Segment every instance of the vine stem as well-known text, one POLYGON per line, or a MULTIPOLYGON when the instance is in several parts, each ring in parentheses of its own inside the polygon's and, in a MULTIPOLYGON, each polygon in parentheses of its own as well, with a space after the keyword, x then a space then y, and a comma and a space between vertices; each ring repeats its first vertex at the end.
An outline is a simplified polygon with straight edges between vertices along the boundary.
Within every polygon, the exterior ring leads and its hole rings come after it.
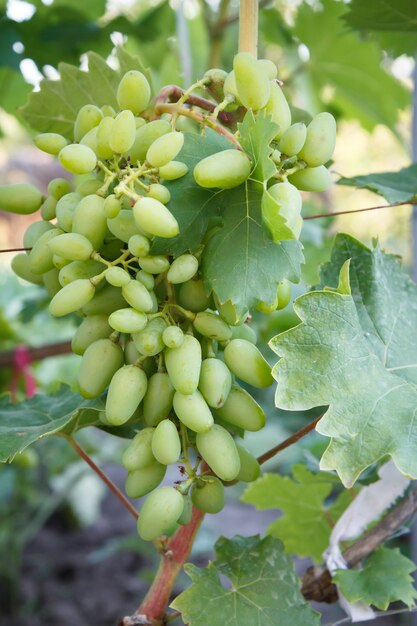
POLYGON ((259 464, 263 464, 270 459, 277 455, 277 454, 290 446, 295 443, 315 429, 315 427, 320 420, 325 414, 322 414, 292 435, 276 446, 265 452, 265 453, 258 457, 259 464))
MULTIPOLYGON (((176 102, 184 96, 185 90, 175 84, 171 84, 161 89, 155 101, 155 106, 166 103, 170 103, 173 99, 176 102)), ((191 106, 196 106, 206 111, 213 112, 216 107, 215 103, 202 97, 193 94, 189 94, 188 93, 186 103, 191 106)), ((223 110, 218 116, 219 120, 226 125, 232 125, 235 120, 234 115, 223 110)))
POLYGON ((257 58, 258 32, 258 0, 240 0, 239 29, 239 52, 248 52, 257 58))
POLYGON ((332 212, 303 217, 304 220, 309 220, 348 214, 359 213, 369 211, 395 207, 407 205, 417 205, 417 201, 410 201, 398 202, 389 204, 370 207, 358 209, 332 212))

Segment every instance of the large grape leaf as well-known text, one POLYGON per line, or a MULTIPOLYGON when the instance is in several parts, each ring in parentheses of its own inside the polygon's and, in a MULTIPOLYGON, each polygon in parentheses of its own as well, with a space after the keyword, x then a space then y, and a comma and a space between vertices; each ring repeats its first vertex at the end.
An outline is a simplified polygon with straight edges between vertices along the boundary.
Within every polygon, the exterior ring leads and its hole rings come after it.
POLYGON ((192 585, 175 599, 171 606, 182 613, 182 620, 190 626, 224 625, 231 626, 276 626, 279 621, 279 626, 319 626, 319 616, 303 599, 291 560, 284 552, 282 543, 277 539, 270 537, 262 539, 258 536, 246 537, 236 536, 232 539, 220 538, 215 545, 216 559, 203 570, 189 563, 185 567, 187 574, 192 578, 192 585), (226 577, 231 585, 224 586, 220 577, 226 577))
POLYGON ((342 178, 338 180, 338 184, 360 188, 364 188, 374 192, 382 196, 390 203, 411 201, 417 197, 417 164, 414 164, 395 172, 385 172, 366 175, 361 175, 348 178, 342 178))
POLYGON ((248 486, 242 497, 243 502, 254 505, 260 510, 280 509, 284 514, 268 527, 267 533, 282 540, 287 552, 303 557, 310 557, 320 563, 323 559, 323 553, 328 546, 332 527, 345 509, 352 502, 352 494, 345 490, 335 499, 328 503, 326 502, 330 495, 337 480, 335 475, 328 473, 313 474, 304 465, 297 465, 292 468, 293 478, 270 473, 266 473, 256 481, 248 486))
POLYGON ((361 601, 374 606, 382 610, 386 610, 391 602, 402 601, 409 607, 414 606, 417 592, 413 584, 411 573, 416 570, 415 564, 409 559, 401 554, 398 548, 394 549, 381 548, 370 555, 362 569, 338 570, 334 577, 334 581, 339 587, 344 596, 351 602, 361 601))
POLYGON ((346 286, 338 291, 325 290, 308 293, 296 300, 294 310, 303 322, 298 326, 272 339, 269 346, 282 358, 273 370, 277 380, 276 405, 289 410, 303 410, 318 406, 330 405, 317 427, 318 432, 332 438, 321 460, 321 469, 336 469, 346 487, 352 485, 362 470, 386 455, 391 455, 399 470, 405 474, 417 478, 417 423, 415 417, 417 408, 417 286, 401 268, 399 258, 383 253, 378 244, 372 250, 348 235, 339 235, 335 241, 331 262, 323 268, 322 279, 324 284, 336 288, 340 268, 345 276, 350 258, 350 291, 346 286))

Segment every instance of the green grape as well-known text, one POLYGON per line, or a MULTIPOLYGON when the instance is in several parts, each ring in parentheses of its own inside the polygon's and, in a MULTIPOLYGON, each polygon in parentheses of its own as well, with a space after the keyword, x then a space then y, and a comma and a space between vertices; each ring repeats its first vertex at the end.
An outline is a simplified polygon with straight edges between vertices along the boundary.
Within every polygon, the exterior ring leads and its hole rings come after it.
POLYGON ((148 232, 153 235, 168 238, 175 237, 179 232, 178 222, 169 210, 160 202, 153 198, 145 197, 141 197, 135 204, 133 208, 134 219, 138 227, 148 232))
POLYGON ((153 356, 160 353, 165 347, 165 346, 162 340, 162 334, 168 324, 161 318, 156 318, 151 320, 143 330, 132 334, 132 336, 135 346, 140 354, 144 356, 153 356))
POLYGON ((50 297, 54 297, 61 289, 61 285, 58 278, 59 271, 55 267, 53 269, 46 273, 42 275, 43 283, 50 297))
POLYGON ((99 262, 92 259, 88 259, 84 261, 73 261, 68 263, 62 267, 59 273, 59 280, 61 285, 64 286, 78 279, 87 279, 92 278, 101 272, 104 266, 99 262))
POLYGON ((107 219, 107 224, 108 228, 112 234, 123 242, 127 244, 131 237, 132 237, 138 233, 138 228, 135 221, 133 213, 130 209, 121 209, 117 216, 111 219, 107 219))
POLYGON ((171 197, 170 191, 165 186, 161 184, 156 183, 150 185, 147 192, 147 197, 153 198, 157 200, 166 205, 170 201, 171 197))
POLYGON ((53 228, 43 233, 37 240, 33 246, 29 256, 30 263, 29 266, 31 271, 35 274, 42 274, 54 268, 52 259, 53 255, 48 243, 64 233, 60 228, 53 228))
POLYGON ((77 329, 72 339, 71 346, 72 351, 76 354, 82 356, 88 347, 90 345, 99 339, 108 338, 113 331, 113 330, 109 324, 107 316, 103 315, 93 315, 84 318, 80 325, 77 329))
POLYGON ((196 389, 192 394, 185 395, 176 390, 174 395, 173 402, 174 411, 179 419, 186 427, 195 432, 200 433, 208 431, 212 427, 214 422, 212 414, 208 406, 201 393, 196 389))
POLYGON ((230 95, 234 97, 236 99, 238 99, 238 94, 236 80, 234 71, 230 71, 227 75, 224 82, 224 86, 223 87, 225 96, 230 95))
POLYGON ((130 282, 122 287, 122 292, 123 296, 130 306, 139 311, 144 312, 150 312, 153 307, 153 301, 148 291, 144 285, 138 281, 132 279, 130 282))
POLYGON ((55 219, 56 215, 56 211, 57 199, 52 196, 48 196, 45 200, 41 206, 41 216, 43 220, 47 221, 55 219))
POLYGON ((145 423, 149 426, 157 426, 163 420, 168 417, 173 405, 173 399, 175 391, 167 373, 157 372, 150 377, 148 381, 148 387, 143 402, 143 415, 145 423))
POLYGON ((270 156, 270 157, 274 163, 279 164, 280 164, 281 160, 281 152, 278 150, 276 149, 275 148, 270 156))
POLYGON ((168 270, 170 265, 168 259, 164 256, 147 256, 139 258, 139 264, 142 269, 147 272, 151 274, 158 274, 163 273, 168 270))
POLYGON ((262 409, 250 394, 241 387, 234 385, 231 389, 229 394, 223 406, 219 408, 217 412, 220 417, 227 422, 246 430, 253 432, 258 431, 264 427, 266 418, 262 409))
POLYGON ((110 145, 112 131, 114 123, 113 117, 107 116, 101 120, 97 130, 97 155, 102 159, 106 160, 112 158, 114 153, 110 145))
POLYGON ((48 245, 53 254, 56 254, 66 259, 73 260, 87 260, 94 251, 92 243, 83 235, 76 233, 65 233, 48 241, 48 245))
POLYGON ((167 164, 159 168, 159 174, 161 179, 169 181, 178 179, 186 175, 189 171, 189 167, 184 163, 176 160, 172 160, 167 164))
POLYGON ((181 346, 177 348, 167 348, 165 352, 165 360, 166 368, 175 389, 185 395, 190 394, 197 390, 199 379, 202 359, 201 354, 201 347, 199 341, 191 335, 185 335, 184 340, 181 346))
POLYGON ((101 108, 101 110, 103 114, 103 116, 108 116, 113 117, 116 115, 116 111, 114 109, 111 105, 103 105, 101 108))
POLYGON ((0 185, 0 209, 7 212, 25 215, 34 213, 40 208, 43 198, 41 192, 33 185, 24 183, 26 184, 16 184, 0 185))
POLYGON ((98 147, 98 127, 94 127, 86 133, 80 141, 79 145, 85 146, 91 149, 95 155, 97 155, 98 147))
POLYGON ((268 190, 264 191, 262 198, 262 212, 265 223, 270 227, 272 232, 274 231, 274 224, 277 215, 284 218, 287 226, 293 234, 288 236, 288 238, 298 238, 300 234, 303 223, 301 216, 302 201, 301 194, 295 186, 288 182, 283 182, 272 185, 268 190))
POLYGON ((272 117, 272 121, 278 125, 279 129, 275 137, 276 141, 280 139, 284 133, 291 125, 291 111, 281 87, 274 81, 271 81, 271 90, 270 95, 264 111, 272 117))
POLYGON ((182 282, 179 292, 179 302, 181 306, 193 312, 198 312, 203 311, 209 307, 211 303, 211 298, 206 293, 202 279, 194 279, 183 283, 182 282))
POLYGON ((146 155, 146 161, 154 167, 161 167, 166 165, 174 159, 182 149, 184 142, 184 135, 180 132, 174 131, 163 135, 155 140, 148 149, 146 155))
POLYGON ((266 314, 270 314, 277 309, 278 303, 278 299, 276 294, 274 301, 270 304, 267 303, 263 301, 258 301, 257 306, 256 304, 256 309, 262 313, 266 314))
POLYGON ((252 327, 245 323, 232 327, 232 339, 238 338, 247 340, 256 345, 257 341, 257 337, 256 333, 252 327))
POLYGON ((124 74, 119 84, 117 91, 117 101, 120 109, 129 109, 134 115, 138 115, 142 111, 148 106, 151 96, 151 89, 148 81, 145 75, 139 71, 135 70, 130 70, 124 74))
POLYGON ((233 149, 229 149, 211 155, 201 160, 195 167, 193 172, 194 178, 198 185, 205 188, 215 188, 219 187, 224 189, 233 188, 242 184, 246 181, 250 174, 251 168, 251 162, 248 156, 244 152, 233 149))
POLYGON ((177 326, 168 326, 164 331, 162 337, 164 344, 169 348, 179 348, 183 344, 184 340, 184 334, 182 330, 177 326))
POLYGON ((271 83, 265 70, 262 64, 258 62, 256 58, 247 52, 240 52, 234 56, 233 65, 238 98, 247 109, 252 109, 256 111, 264 107, 268 101, 270 95, 271 83))
POLYGON ((129 473, 126 481, 125 488, 126 494, 131 498, 140 498, 152 491, 158 486, 165 476, 166 470, 166 466, 160 464, 155 461, 147 466, 129 473))
POLYGON ((110 148, 117 154, 122 154, 128 151, 132 146, 135 140, 136 132, 136 125, 133 113, 129 110, 122 110, 116 117, 112 126, 110 136, 110 148))
POLYGON ((11 262, 11 267, 14 273, 20 278, 29 282, 33 284, 42 285, 43 283, 41 275, 33 273, 31 269, 30 258, 26 253, 21 253, 14 256, 11 262))
POLYGON ((75 208, 73 217, 72 232, 82 235, 90 241, 94 249, 98 250, 102 247, 107 230, 107 221, 104 212, 104 199, 96 194, 92 194, 84 197, 75 208))
POLYGON ((198 480, 192 486, 191 494, 192 502, 197 508, 206 513, 213 514, 217 514, 224 508, 225 500, 225 491, 223 483, 216 476, 208 476, 198 480))
POLYGON ((76 207, 83 197, 82 195, 76 192, 72 192, 65 195, 61 198, 59 200, 56 207, 56 211, 57 223, 60 228, 67 232, 71 232, 74 212, 76 207))
POLYGON ((32 469, 38 466, 39 462, 39 457, 36 451, 31 448, 27 448, 20 452, 14 457, 12 461, 13 465, 17 466, 26 470, 28 469, 32 469))
POLYGON ((143 270, 139 270, 136 275, 136 280, 140 281, 148 290, 148 291, 152 291, 154 289, 155 283, 155 279, 153 275, 143 270))
POLYGON ((205 72, 204 76, 205 82, 204 87, 217 103, 223 101, 224 85, 225 81, 227 77, 227 72, 222 69, 216 68, 211 68, 205 72))
POLYGON ((59 153, 68 143, 67 139, 61 135, 56 133, 44 133, 37 135, 34 139, 34 143, 38 149, 44 152, 52 155, 57 156, 59 153))
POLYGON ((228 368, 222 360, 213 357, 204 359, 202 363, 199 384, 199 389, 208 405, 214 408, 222 407, 228 398, 232 383, 232 376, 228 368))
POLYGON ((288 176, 288 181, 300 190, 316 192, 323 192, 327 190, 331 183, 330 175, 327 169, 323 164, 317 167, 300 170, 288 176))
POLYGON ((130 419, 141 402, 146 392, 147 384, 147 378, 144 371, 134 365, 125 365, 116 371, 111 380, 108 391, 106 402, 106 417, 109 423, 114 426, 122 425, 130 419))
POLYGON ((139 128, 147 124, 147 122, 143 117, 139 117, 135 116, 135 120, 136 128, 139 128))
POLYGON ((179 460, 181 453, 181 440, 175 425, 170 419, 164 419, 156 427, 152 440, 152 452, 158 462, 165 465, 169 465, 175 463, 179 460))
POLYGON ((327 112, 322 112, 315 116, 308 126, 306 140, 302 149, 297 156, 304 161, 311 167, 316 167, 325 164, 332 156, 335 148, 336 138, 336 122, 334 116, 327 112))
POLYGON ((239 378, 245 382, 256 387, 263 388, 270 386, 273 381, 271 373, 271 368, 256 346, 249 342, 243 339, 234 339, 229 342, 224 351, 224 358, 227 365, 232 372, 239 378))
POLYGON ((198 270, 198 261, 196 257, 190 254, 183 254, 175 259, 171 265, 167 275, 167 280, 173 284, 179 284, 187 282, 194 277, 198 270))
POLYGON ((285 279, 278 284, 277 295, 278 302, 277 309, 280 310, 287 306, 291 299, 291 286, 288 280, 285 279))
POLYGON ((70 172, 74 174, 85 174, 89 173, 95 169, 97 161, 97 158, 92 149, 87 146, 79 144, 71 144, 64 147, 59 153, 58 157, 62 166, 70 172))
POLYGON ((117 288, 110 285, 107 285, 97 293, 89 303, 83 307, 82 312, 85 315, 105 314, 109 315, 114 311, 121 308, 126 307, 126 302, 121 292, 120 288, 117 288))
POLYGON ((48 222, 44 221, 35 221, 30 224, 26 230, 23 236, 23 248, 32 248, 35 244, 38 239, 46 232, 53 229, 55 227, 48 222))
POLYGON ((221 317, 211 312, 206 311, 197 313, 197 314, 193 322, 195 329, 204 336, 219 341, 226 341, 230 339, 232 334, 231 329, 221 317))
POLYGON ((260 59, 256 62, 258 63, 258 67, 260 67, 262 72, 267 75, 268 79, 272 81, 273 80, 277 78, 277 67, 274 62, 269 59, 260 59))
POLYGON ((132 308, 125 308, 114 311, 109 317, 108 320, 111 327, 118 332, 127 333, 131 333, 140 331, 144 329, 148 322, 147 316, 143 313, 139 312, 132 308))
POLYGON ((159 304, 158 299, 154 291, 153 290, 149 292, 151 296, 153 303, 153 307, 151 311, 149 312, 153 313, 157 313, 159 309, 159 304))
POLYGON ((143 504, 137 524, 138 533, 142 539, 151 541, 163 534, 175 523, 183 512, 184 504, 183 496, 174 487, 160 487, 151 493, 147 498, 143 504))
POLYGON ((53 297, 49 305, 49 311, 53 316, 58 317, 64 316, 77 310, 82 307, 93 298, 95 291, 94 285, 90 281, 89 279, 78 279, 64 287, 53 297))
POLYGON ((184 508, 182 513, 179 518, 178 517, 177 523, 183 525, 188 525, 190 522, 192 518, 193 508, 191 497, 187 495, 188 496, 183 496, 184 502, 184 508))
POLYGON ((301 122, 299 122, 292 125, 282 134, 279 144, 281 152, 290 157, 298 154, 303 147, 305 143, 307 135, 307 128, 305 124, 301 122))
POLYGON ((131 472, 142 469, 147 466, 155 463, 155 458, 152 452, 152 440, 155 429, 153 428, 144 428, 133 438, 124 452, 122 458, 122 464, 128 472, 131 472))
POLYGON ((259 463, 255 457, 245 448, 239 444, 236 444, 237 449, 240 459, 241 465, 239 473, 236 478, 237 481, 252 482, 258 479, 261 473, 261 469, 259 463))
POLYGON ((159 137, 167 133, 171 132, 171 124, 165 120, 156 120, 143 125, 136 129, 135 139, 133 144, 129 151, 130 158, 133 163, 145 161, 147 151, 152 143, 159 137))
POLYGON ((71 192, 71 188, 69 183, 66 179, 62 178, 55 178, 50 181, 47 189, 49 194, 58 200, 67 194, 71 192))
POLYGON ((113 193, 105 199, 104 204, 104 213, 107 219, 111 219, 116 218, 119 214, 122 208, 121 201, 113 193))
POLYGON ((58 255, 53 255, 52 259, 54 267, 58 269, 59 270, 66 266, 67 265, 71 262, 58 255))
POLYGON ((76 118, 74 126, 74 138, 75 142, 80 142, 83 137, 92 129, 98 126, 103 118, 103 113, 98 107, 92 104, 85 104, 79 111, 76 118))
POLYGON ((105 277, 108 283, 112 285, 117 287, 121 287, 129 283, 131 278, 128 272, 121 267, 113 266, 107 270, 105 277))
POLYGON ((91 343, 84 352, 78 374, 78 385, 80 394, 87 399, 98 397, 107 387, 116 371, 120 369, 124 364, 123 351, 121 347, 109 339, 104 338, 91 343))
POLYGON ((212 428, 208 432, 198 433, 196 437, 196 447, 202 457, 213 471, 221 480, 228 481, 234 480, 240 471, 240 460, 236 445, 232 437, 228 431, 218 424, 214 424, 212 428))
POLYGON ((80 182, 76 187, 75 191, 80 194, 84 197, 94 194, 103 186, 103 181, 98 179, 94 177, 88 177, 80 182))
POLYGON ((148 238, 143 235, 139 234, 134 234, 128 241, 128 248, 132 255, 139 258, 147 256, 150 250, 150 242, 148 238))

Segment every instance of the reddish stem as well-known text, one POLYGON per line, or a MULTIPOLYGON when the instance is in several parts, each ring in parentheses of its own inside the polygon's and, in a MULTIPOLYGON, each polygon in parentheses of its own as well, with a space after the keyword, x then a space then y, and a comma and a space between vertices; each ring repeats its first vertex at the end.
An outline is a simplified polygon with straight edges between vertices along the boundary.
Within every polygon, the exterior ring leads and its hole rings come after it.
MULTIPOLYGON (((172 84, 165 87, 160 91, 155 101, 155 107, 165 103, 176 102, 183 96, 184 90, 176 85, 172 84)), ((212 112, 215 110, 216 104, 209 100, 195 95, 189 95, 187 98, 186 104, 199 107, 200 108, 212 112)), ((231 125, 234 123, 235 119, 233 115, 225 111, 220 111, 218 114, 218 119, 226 125, 231 125)))
POLYGON ((33 248, 27 248, 21 247, 23 248, 14 248, 4 249, 0 250, 0 252, 4 253, 17 252, 29 251, 33 248))
MULTIPOLYGON (((31 361, 43 360, 45 358, 71 353, 71 342, 66 341, 34 348, 29 348, 26 350, 31 361)), ((15 360, 15 349, 11 350, 0 352, 0 368, 13 367, 15 360)))
POLYGON ((353 210, 340 211, 320 214, 310 216, 306 216, 302 219, 307 220, 336 216, 347 214, 357 213, 388 208, 407 205, 416 205, 417 203, 416 201, 408 201, 404 202, 400 202, 383 205, 353 210))
POLYGON ((305 436, 313 430, 317 424, 324 414, 322 414, 314 420, 302 428, 279 444, 258 457, 259 464, 262 464, 272 458, 280 452, 299 440, 305 436))

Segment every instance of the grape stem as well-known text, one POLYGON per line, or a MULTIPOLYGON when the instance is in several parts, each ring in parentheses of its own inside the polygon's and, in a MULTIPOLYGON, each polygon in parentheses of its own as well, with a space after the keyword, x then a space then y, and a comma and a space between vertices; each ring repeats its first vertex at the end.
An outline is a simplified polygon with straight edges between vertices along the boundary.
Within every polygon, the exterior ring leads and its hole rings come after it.
POLYGON ((292 435, 276 446, 265 452, 265 453, 258 457, 258 461, 261 465, 278 454, 280 452, 292 445, 308 434, 313 430, 314 430, 317 424, 324 415, 322 414, 292 435))
MULTIPOLYGON (((174 104, 181 104, 181 99, 185 93, 183 89, 176 85, 172 84, 165 87, 160 91, 156 99, 155 104, 156 107, 162 104, 171 103, 171 100, 175 100, 174 104)), ((196 106, 206 111, 213 112, 216 107, 216 103, 211 102, 211 101, 196 95, 188 94, 187 97, 187 104, 191 106, 196 106)), ((226 125, 229 126, 233 125, 235 121, 235 117, 231 114, 227 112, 221 112, 218 117, 221 122, 226 125)))
POLYGON ((408 205, 417 205, 417 201, 410 200, 403 202, 398 202, 389 204, 370 207, 352 210, 340 211, 326 213, 303 217, 304 220, 309 220, 335 216, 355 213, 359 213, 369 211, 401 206, 408 205))

